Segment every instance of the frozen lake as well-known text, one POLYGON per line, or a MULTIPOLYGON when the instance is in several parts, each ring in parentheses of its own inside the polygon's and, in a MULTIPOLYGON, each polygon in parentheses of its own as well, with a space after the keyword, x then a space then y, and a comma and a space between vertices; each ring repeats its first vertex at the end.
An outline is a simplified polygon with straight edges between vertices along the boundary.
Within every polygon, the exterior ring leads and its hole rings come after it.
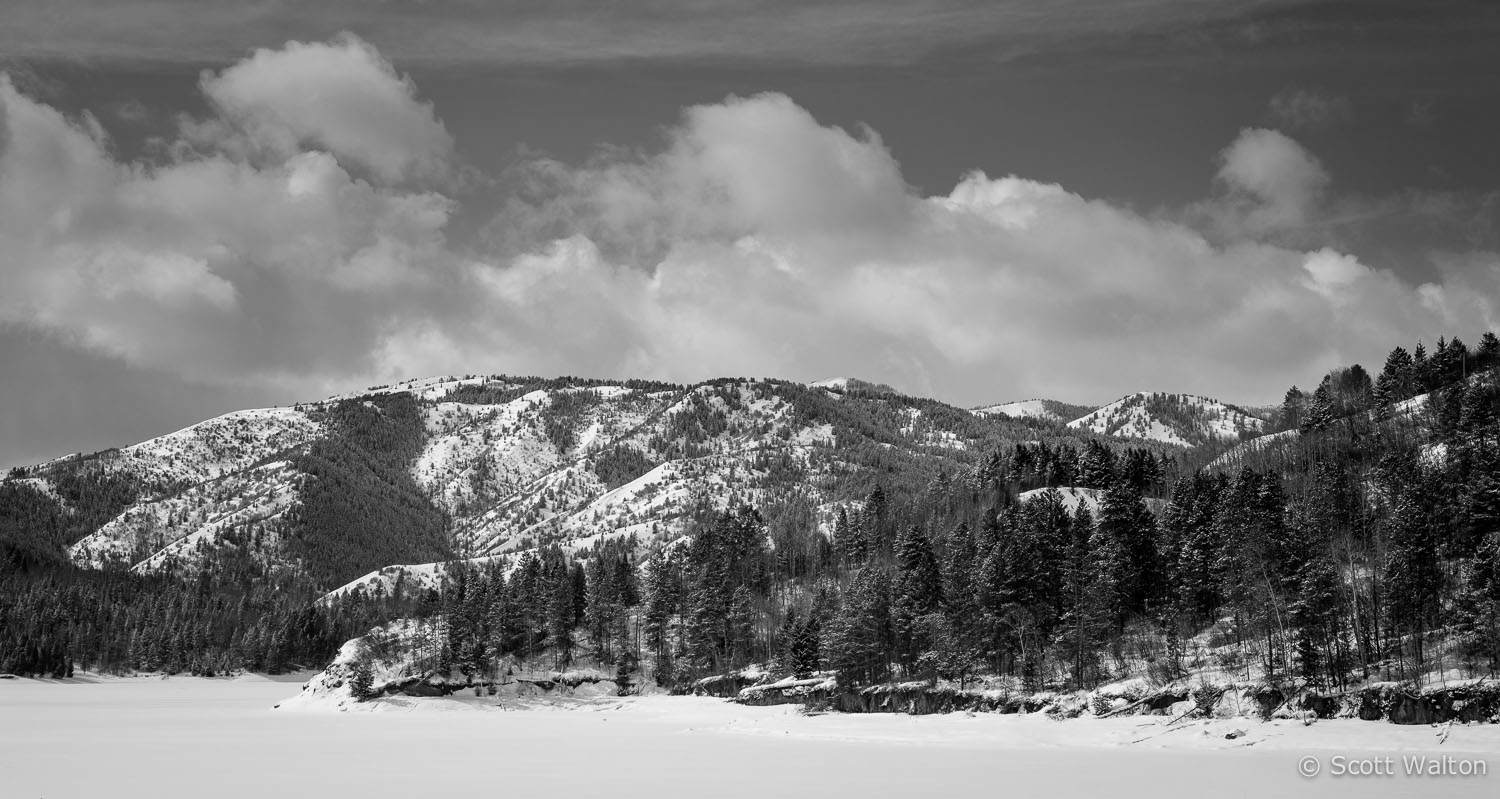
POLYGON ((491 700, 394 700, 344 713, 329 707, 271 709, 297 692, 302 684, 253 676, 222 680, 141 678, 86 681, 0 680, 0 797, 412 797, 445 796, 764 797, 1075 796, 1359 796, 1496 796, 1500 777, 1331 776, 1332 757, 1363 761, 1390 756, 1400 772, 1403 756, 1491 757, 1500 766, 1500 725, 1455 728, 1441 745, 1438 729, 1353 721, 1301 723, 1222 720, 1164 727, 1160 717, 1056 722, 1038 716, 802 716, 788 707, 748 708, 709 699, 654 697, 545 703, 504 712, 491 700), (1302 758, 1317 757, 1322 772, 1309 780, 1297 772, 1302 758), (1225 741, 1224 732, 1243 728, 1245 737, 1225 741))

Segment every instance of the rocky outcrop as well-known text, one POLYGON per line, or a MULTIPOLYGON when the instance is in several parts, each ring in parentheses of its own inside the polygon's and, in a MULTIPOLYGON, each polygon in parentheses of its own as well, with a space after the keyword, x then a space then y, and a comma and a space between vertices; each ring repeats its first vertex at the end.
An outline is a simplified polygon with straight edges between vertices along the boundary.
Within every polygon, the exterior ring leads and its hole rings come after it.
MULTIPOLYGON (((801 704, 811 710, 857 713, 899 713, 917 715, 962 711, 1006 714, 1045 712, 1057 718, 1072 718, 1091 713, 1100 717, 1131 715, 1190 715, 1225 717, 1253 714, 1263 718, 1325 719, 1338 717, 1382 720, 1405 725, 1457 722, 1500 722, 1500 684, 1469 683, 1418 690, 1390 682, 1340 694, 1288 690, 1273 685, 1184 687, 1170 686, 1152 691, 1135 691, 1126 696, 1099 694, 1046 692, 1022 695, 993 690, 962 689, 925 682, 889 683, 849 691, 828 676, 747 684, 733 695, 736 702, 749 705, 801 704)), ((721 696, 733 686, 750 681, 741 675, 725 675, 695 682, 693 694, 721 696)))
POLYGON ((1261 718, 1269 720, 1275 713, 1286 701, 1286 696, 1281 690, 1273 686, 1263 685, 1252 690, 1251 697, 1254 701, 1258 712, 1261 718))
POLYGON ((1336 695, 1324 695, 1312 692, 1308 692, 1300 696, 1296 701, 1296 705, 1300 710, 1313 713, 1316 718, 1325 719, 1334 718, 1343 710, 1344 704, 1343 697, 1336 695))
POLYGON ((1500 722, 1500 684, 1479 681, 1445 686, 1430 686, 1422 689, 1391 683, 1382 683, 1359 690, 1349 697, 1349 715, 1366 720, 1384 719, 1396 724, 1413 725, 1452 722, 1500 722))

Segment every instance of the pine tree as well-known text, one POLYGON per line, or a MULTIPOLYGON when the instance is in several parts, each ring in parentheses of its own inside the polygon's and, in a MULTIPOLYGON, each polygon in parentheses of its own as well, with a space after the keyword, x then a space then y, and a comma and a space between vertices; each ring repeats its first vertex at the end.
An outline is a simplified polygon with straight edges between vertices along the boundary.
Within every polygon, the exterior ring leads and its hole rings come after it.
POLYGON ((1374 390, 1374 400, 1378 406, 1386 407, 1414 396, 1416 392, 1416 383, 1413 358, 1409 352, 1399 345, 1391 351, 1386 360, 1382 371, 1376 382, 1374 390))
POLYGON ((819 669, 821 625, 819 616, 815 613, 799 621, 792 631, 792 640, 789 654, 791 670, 795 676, 806 678, 819 669))
POLYGON ((834 532, 835 547, 846 565, 852 567, 856 567, 864 562, 868 549, 868 543, 860 526, 851 522, 846 508, 840 507, 835 521, 834 532))
POLYGON ((925 628, 919 621, 929 614, 938 612, 944 604, 940 569, 923 529, 914 525, 905 531, 897 542, 896 556, 897 566, 892 592, 892 619, 898 648, 904 664, 910 669, 914 664, 916 657, 927 648, 927 642, 921 638, 925 628))
POLYGON ((556 552, 548 569, 544 573, 546 588, 545 624, 547 635, 547 645, 553 649, 554 668, 565 670, 571 665, 574 640, 573 631, 576 625, 577 607, 575 596, 575 582, 571 570, 561 557, 561 552, 556 552))
POLYGON ((1095 551, 1111 559, 1099 565, 1110 573, 1110 580, 1116 587, 1121 603, 1121 610, 1145 613, 1166 591, 1161 558, 1157 546, 1157 534, 1155 520, 1139 494, 1124 485, 1117 485, 1106 492, 1101 501, 1096 533, 1106 542, 1095 551))
POLYGON ((847 689, 879 682, 886 678, 890 669, 888 654, 891 650, 892 637, 890 614, 890 579, 882 569, 866 567, 855 575, 838 611, 824 627, 821 647, 842 686, 847 689))
POLYGON ((894 588, 897 603, 921 615, 939 610, 944 602, 941 575, 937 560, 924 530, 919 526, 910 526, 897 543, 897 571, 894 588))
POLYGON ((1098 671, 1097 656, 1108 621, 1113 615, 1113 604, 1116 592, 1108 574, 1098 569, 1094 547, 1096 534, 1091 513, 1086 504, 1080 502, 1069 527, 1070 534, 1062 574, 1062 586, 1065 605, 1059 627, 1064 631, 1061 643, 1061 655, 1070 663, 1072 680, 1075 687, 1091 686, 1098 671))
POLYGON ((349 686, 352 697, 357 701, 364 701, 375 696, 373 688, 373 673, 370 663, 362 657, 353 661, 350 666, 349 686))
POLYGON ((1336 417, 1336 412, 1331 381, 1326 377, 1315 391, 1306 413, 1298 429, 1304 434, 1325 429, 1336 417))
POLYGON ((1306 562, 1298 575, 1295 599, 1289 610, 1289 617, 1295 640, 1296 658, 1303 677, 1314 683, 1322 682, 1329 685, 1341 685, 1345 668, 1339 630, 1339 607, 1342 585, 1336 568, 1329 557, 1317 556, 1306 562))
POLYGON ((877 485, 868 495, 861 509, 859 519, 859 538, 863 540, 869 551, 884 555, 890 552, 892 542, 889 527, 890 508, 888 498, 882 486, 877 485))
POLYGON ((1198 624, 1214 620, 1222 602, 1220 566, 1223 544, 1215 519, 1224 483, 1200 473, 1177 483, 1171 501, 1163 517, 1163 527, 1172 543, 1163 556, 1171 561, 1172 584, 1175 588, 1177 605, 1188 613, 1198 624))
POLYGON ((1438 538, 1428 524, 1428 517, 1412 496, 1406 494, 1397 500, 1390 519, 1390 540, 1386 558, 1386 583, 1392 617, 1397 626, 1397 632, 1409 634, 1410 650, 1415 675, 1420 674, 1426 659, 1423 637, 1431 628, 1443 577, 1437 544, 1438 538))
POLYGON ((1419 340, 1412 353, 1412 369, 1411 374, 1415 384, 1415 389, 1417 393, 1429 392, 1436 387, 1434 380, 1434 370, 1424 345, 1419 340))
POLYGON ((1475 354, 1475 371, 1493 369, 1500 365, 1500 340, 1493 331, 1486 331, 1481 338, 1475 354))
POLYGON ((1294 384, 1286 393, 1280 409, 1279 420, 1279 426, 1281 430, 1300 429, 1306 414, 1309 403, 1309 397, 1294 384))
POLYGON ((975 608, 973 586, 973 580, 978 550, 974 535, 967 523, 960 523, 950 532, 945 549, 947 557, 943 565, 943 594, 951 614, 957 618, 971 618, 971 613, 975 608))
POLYGON ((1464 567, 1462 587, 1457 600, 1459 627, 1471 655, 1485 662, 1492 671, 1500 666, 1500 529, 1486 535, 1475 554, 1464 567))

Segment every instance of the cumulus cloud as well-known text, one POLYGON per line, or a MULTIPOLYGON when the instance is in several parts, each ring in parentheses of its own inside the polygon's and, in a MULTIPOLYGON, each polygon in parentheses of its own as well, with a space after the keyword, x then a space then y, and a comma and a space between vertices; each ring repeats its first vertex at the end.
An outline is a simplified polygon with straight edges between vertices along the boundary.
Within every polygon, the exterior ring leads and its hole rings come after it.
POLYGON ((203 94, 214 106, 219 116, 196 129, 196 137, 211 143, 285 159, 311 144, 369 169, 385 181, 441 177, 446 171, 454 142, 430 105, 418 101, 414 85, 396 71, 374 48, 349 34, 328 43, 290 43, 280 50, 258 49, 253 55, 218 74, 205 72, 200 83, 203 94))
POLYGON ((1306 244, 1315 228, 1321 228, 1327 217, 1325 204, 1331 179, 1320 160, 1298 142, 1280 131, 1261 128, 1245 128, 1219 153, 1215 195, 1190 207, 1188 216, 1201 223, 1225 240, 1256 238, 1306 244))
MULTIPOLYGON (((1301 224, 1314 215, 1330 181, 1317 159, 1291 139, 1272 131, 1248 129, 1221 154, 1219 208, 1236 230, 1227 241, 1211 239, 1185 223, 1139 214, 1025 178, 969 175, 946 196, 920 197, 910 192, 877 136, 822 126, 783 96, 766 95, 689 110, 661 153, 574 169, 549 163, 548 202, 509 207, 500 222, 503 230, 568 228, 580 233, 548 254, 475 269, 501 275, 496 304, 534 300, 527 312, 556 320, 558 330, 606 329, 617 367, 682 378, 729 372, 791 375, 868 374, 920 391, 966 398, 1043 394, 1099 400, 1127 390, 1161 386, 1261 400, 1335 362, 1378 359, 1392 342, 1446 330, 1493 325, 1494 315, 1479 301, 1440 316, 1425 298, 1436 288, 1452 299, 1461 295, 1437 285, 1417 287, 1334 249, 1304 250, 1275 244, 1262 235, 1301 224), (643 269, 623 268, 635 242, 663 232, 643 269)), ((524 337, 504 342, 511 353, 528 351, 524 337)))
POLYGON ((753 233, 787 236, 857 234, 907 222, 913 201, 896 162, 872 130, 855 133, 819 125, 809 113, 781 94, 766 94, 687 109, 662 152, 636 159, 608 158, 577 169, 545 159, 520 168, 527 191, 494 221, 489 240, 498 247, 513 247, 576 234, 588 235, 609 255, 651 267, 673 243, 702 238, 730 239, 753 233))
MULTIPOLYGON (((1329 177, 1314 155, 1276 131, 1247 129, 1222 153, 1215 206, 1225 224, 1211 237, 1194 223, 1134 211, 1022 177, 970 174, 944 195, 922 196, 906 185, 896 160, 873 131, 825 126, 784 95, 768 94, 687 108, 658 152, 604 154, 587 164, 532 163, 482 241, 453 242, 448 229, 458 201, 400 183, 435 152, 428 136, 370 138, 296 101, 215 102, 220 115, 188 125, 176 161, 154 166, 117 162, 97 122, 70 118, 0 83, 0 275, 0 319, 64 334, 92 349, 196 381, 286 385, 312 392, 423 374, 490 371, 698 379, 731 373, 811 379, 849 373, 963 403, 1039 395, 1098 402, 1137 389, 1193 391, 1264 402, 1337 362, 1377 362, 1393 344, 1496 326, 1497 258, 1478 253, 1418 287, 1341 249, 1293 247, 1268 235, 1306 220, 1328 191, 1329 177), (257 147, 193 147, 202 129, 230 125, 257 147), (263 133, 236 109, 261 107, 256 120, 275 120, 289 135, 263 133)), ((309 61, 309 44, 261 54, 204 81, 205 91, 224 91, 221 80, 270 63, 289 81, 328 57, 381 64, 364 46, 343 38, 309 61)), ((369 105, 414 130, 441 130, 436 115, 384 66, 374 71, 401 89, 369 105)))
POLYGON ((0 319, 57 331, 90 348, 148 367, 173 370, 193 379, 225 382, 271 378, 303 382, 325 370, 332 376, 366 368, 370 339, 389 318, 431 311, 432 292, 422 290, 449 259, 443 233, 452 203, 440 194, 401 191, 353 178, 333 154, 311 149, 259 164, 225 153, 186 157, 158 167, 115 162, 100 126, 90 117, 70 119, 0 80, 0 270, 6 290, 0 294, 0 319))

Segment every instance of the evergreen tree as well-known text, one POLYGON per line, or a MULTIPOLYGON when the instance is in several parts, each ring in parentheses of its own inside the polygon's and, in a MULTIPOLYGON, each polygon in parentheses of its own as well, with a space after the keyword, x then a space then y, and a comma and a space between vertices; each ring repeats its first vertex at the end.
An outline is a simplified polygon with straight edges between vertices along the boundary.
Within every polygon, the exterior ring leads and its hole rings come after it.
POLYGON ((1295 598, 1289 609, 1290 623, 1296 637, 1295 654, 1303 677, 1312 682, 1341 686, 1346 665, 1339 629, 1339 608, 1342 586, 1337 570, 1329 557, 1319 555, 1308 560, 1298 574, 1295 598))
POLYGON ((1279 428, 1283 430, 1300 429, 1306 414, 1310 400, 1304 392, 1294 385, 1285 393, 1279 414, 1279 428))
POLYGON ((878 484, 867 496, 860 512, 858 536, 869 550, 884 555, 890 552, 892 543, 890 531, 890 512, 889 501, 883 487, 878 484))
POLYGON ((1500 365, 1500 340, 1493 331, 1486 331, 1481 338, 1475 354, 1475 371, 1493 369, 1500 365))
POLYGON ((862 527, 851 522, 846 508, 840 507, 837 514, 834 529, 835 546, 845 564, 854 567, 864 562, 868 547, 862 527))
POLYGON ((1374 400, 1378 406, 1387 407, 1395 403, 1408 399, 1416 394, 1416 379, 1413 359, 1410 353, 1398 345, 1388 356, 1374 387, 1374 400))
POLYGON ((943 607, 943 598, 941 576, 937 560, 922 528, 913 525, 905 531, 898 541, 896 553, 897 567, 892 589, 892 620, 899 653, 905 666, 910 669, 919 655, 928 648, 928 642, 921 637, 926 628, 921 620, 927 615, 938 612, 943 607))
POLYGON ((1485 663, 1491 671, 1500 668, 1500 529, 1487 534, 1473 557, 1464 568, 1462 587, 1457 603, 1460 632, 1463 636, 1470 655, 1485 663))
POLYGON ((1407 635, 1413 674, 1420 674, 1426 661, 1424 636, 1432 627, 1443 576, 1437 545, 1438 538, 1428 524, 1428 518, 1413 496, 1403 495, 1397 500, 1389 522, 1390 541, 1385 564, 1389 604, 1397 635, 1407 635))
POLYGON ((1114 614, 1113 602, 1117 592, 1108 574, 1098 569, 1094 547, 1097 542, 1092 516, 1086 504, 1080 503, 1069 527, 1070 534, 1062 574, 1062 594, 1065 600, 1063 615, 1059 625, 1062 631, 1060 654, 1070 665, 1072 681, 1075 687, 1090 687, 1095 683, 1098 672, 1098 653, 1103 644, 1108 625, 1114 614))
POLYGON ((1095 551, 1109 559, 1099 565, 1108 572, 1121 602, 1121 610, 1145 614, 1165 592, 1166 588, 1160 554, 1157 547, 1157 533, 1155 521, 1140 495, 1124 485, 1117 485, 1106 492, 1101 501, 1096 533, 1106 542, 1095 551))
POLYGON ((856 574, 837 612, 824 627, 821 648, 842 686, 848 689, 883 681, 890 673, 889 655, 893 638, 890 615, 890 579, 880 568, 866 567, 856 574))
POLYGON ((373 675, 370 663, 364 657, 351 662, 349 682, 351 695, 357 701, 364 701, 375 696, 373 688, 373 675))

